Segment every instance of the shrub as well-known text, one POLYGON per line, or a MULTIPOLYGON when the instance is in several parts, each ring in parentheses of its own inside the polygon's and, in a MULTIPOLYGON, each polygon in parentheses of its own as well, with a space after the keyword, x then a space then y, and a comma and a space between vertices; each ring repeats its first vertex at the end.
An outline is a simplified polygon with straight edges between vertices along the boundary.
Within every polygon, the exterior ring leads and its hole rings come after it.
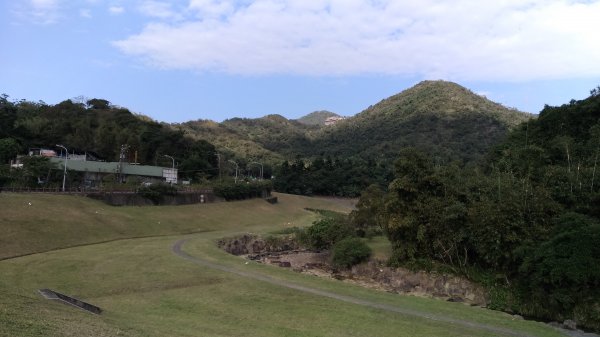
POLYGON ((520 268, 522 276, 523 289, 529 298, 534 298, 536 303, 542 303, 541 311, 534 314, 553 318, 557 316, 562 319, 576 317, 581 325, 596 329, 600 328, 600 315, 582 315, 581 313, 598 307, 600 302, 600 249, 600 224, 593 219, 576 213, 566 213, 559 219, 554 232, 549 240, 541 244, 526 257, 520 268))
POLYGON ((177 194, 177 189, 173 186, 165 184, 153 184, 153 185, 141 187, 137 192, 139 195, 152 201, 155 205, 160 203, 165 195, 173 196, 177 194))
POLYGON ((333 246, 337 242, 345 238, 354 236, 354 231, 346 222, 330 218, 324 218, 313 223, 313 225, 308 228, 306 232, 306 239, 309 246, 314 249, 327 249, 333 246))
POLYGON ((367 260, 371 255, 371 249, 365 242, 358 238, 354 237, 348 237, 338 242, 333 246, 332 261, 333 265, 338 268, 348 268, 367 260))
POLYGON ((222 197, 227 201, 234 200, 241 200, 251 198, 261 197, 267 195, 269 195, 272 189, 272 183, 269 181, 264 181, 260 182, 244 183, 246 182, 233 183, 227 182, 219 184, 214 187, 214 192, 217 196, 222 197))

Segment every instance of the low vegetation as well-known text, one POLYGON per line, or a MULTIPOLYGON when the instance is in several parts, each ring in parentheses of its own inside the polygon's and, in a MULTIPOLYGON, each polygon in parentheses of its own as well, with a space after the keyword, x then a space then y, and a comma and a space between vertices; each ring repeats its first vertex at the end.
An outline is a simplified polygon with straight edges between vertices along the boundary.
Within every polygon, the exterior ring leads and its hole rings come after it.
POLYGON ((153 204, 158 205, 163 200, 164 196, 173 196, 177 194, 177 190, 174 186, 166 184, 152 184, 152 185, 140 187, 137 191, 137 194, 147 199, 152 200, 153 204))
POLYGON ((272 190, 272 185, 271 181, 255 181, 251 182, 242 182, 238 183, 232 182, 223 182, 214 186, 214 193, 218 196, 223 198, 228 201, 237 200, 241 200, 250 198, 263 197, 269 196, 272 190))
POLYGON ((335 243, 332 248, 332 266, 339 268, 348 268, 368 260, 372 252, 369 246, 362 240, 356 237, 347 237, 335 243))

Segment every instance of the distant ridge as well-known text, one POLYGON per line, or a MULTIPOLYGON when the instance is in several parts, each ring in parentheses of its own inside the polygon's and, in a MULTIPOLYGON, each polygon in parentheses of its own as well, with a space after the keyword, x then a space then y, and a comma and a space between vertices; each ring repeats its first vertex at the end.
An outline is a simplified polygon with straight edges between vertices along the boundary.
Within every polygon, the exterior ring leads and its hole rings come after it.
POLYGON ((217 147, 234 153, 241 158, 252 158, 275 162, 300 156, 309 158, 324 155, 343 158, 357 157, 380 160, 393 160, 401 148, 416 146, 437 160, 449 161, 456 160, 467 162, 479 159, 493 146, 503 140, 509 130, 535 116, 517 110, 505 107, 452 82, 441 81, 423 81, 408 89, 385 99, 354 116, 339 121, 325 128, 327 118, 342 116, 329 111, 316 111, 293 121, 280 115, 270 115, 260 118, 232 118, 219 123, 208 121, 193 121, 176 125, 195 137, 213 142, 217 147))
POLYGON ((296 120, 297 121, 303 124, 310 125, 317 125, 322 126, 326 125, 326 119, 333 117, 343 117, 333 112, 322 110, 320 111, 316 111, 311 113, 296 120))

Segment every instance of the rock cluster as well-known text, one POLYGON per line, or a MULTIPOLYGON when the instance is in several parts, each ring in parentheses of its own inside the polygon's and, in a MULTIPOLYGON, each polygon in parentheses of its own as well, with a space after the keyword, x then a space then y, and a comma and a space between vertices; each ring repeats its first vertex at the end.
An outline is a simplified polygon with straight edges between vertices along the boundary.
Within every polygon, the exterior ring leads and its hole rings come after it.
POLYGON ((236 255, 257 254, 267 252, 277 252, 293 250, 297 250, 299 247, 298 243, 294 240, 292 236, 279 236, 265 239, 253 234, 244 234, 244 235, 232 238, 225 238, 218 241, 218 247, 226 251, 231 254, 236 255))
POLYGON ((245 255, 249 260, 290 268, 296 271, 331 277, 337 279, 355 283, 367 287, 397 293, 439 298, 455 302, 463 302, 471 305, 486 306, 487 302, 485 290, 480 286, 461 277, 450 275, 425 272, 415 272, 402 268, 392 268, 384 266, 379 262, 373 261, 355 266, 349 270, 334 270, 329 263, 329 254, 325 252, 312 252, 300 249, 292 236, 283 236, 271 237, 264 239, 254 234, 245 234, 237 237, 223 239, 218 242, 218 246, 228 252, 235 255, 245 255))
POLYGON ((383 266, 375 260, 370 262, 357 265, 350 270, 337 272, 345 278, 353 279, 362 283, 366 282, 377 284, 379 288, 391 292, 439 298, 454 302, 464 302, 468 304, 480 306, 485 306, 487 303, 486 293, 484 288, 464 278, 452 275, 442 274, 420 271, 416 272, 403 268, 392 268, 383 266))

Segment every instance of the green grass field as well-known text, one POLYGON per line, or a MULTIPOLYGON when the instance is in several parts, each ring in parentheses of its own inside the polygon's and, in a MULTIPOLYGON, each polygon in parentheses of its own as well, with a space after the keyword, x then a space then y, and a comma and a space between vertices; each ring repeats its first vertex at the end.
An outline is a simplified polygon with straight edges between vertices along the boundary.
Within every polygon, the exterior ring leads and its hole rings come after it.
MULTIPOLYGON (((316 208, 347 212, 346 206, 335 201, 278 194, 280 203, 272 205, 261 200, 199 205, 151 207, 110 207, 96 201, 78 197, 0 193, 0 259, 0 312, 0 336, 498 336, 488 330, 377 309, 311 294, 192 263, 173 254, 170 249, 174 242, 184 237, 190 239, 183 247, 188 254, 232 269, 267 276, 272 279, 432 315, 508 329, 534 336, 561 336, 558 332, 540 323, 517 320, 506 314, 460 304, 375 291, 337 281, 299 274, 280 268, 246 261, 219 250, 214 243, 219 238, 245 232, 264 233, 288 227, 309 225, 317 216, 303 208, 316 208), (102 315, 94 315, 64 304, 43 299, 36 291, 47 287, 79 298, 104 308, 102 315)), ((374 243, 384 255, 385 243, 378 240, 374 243)))

